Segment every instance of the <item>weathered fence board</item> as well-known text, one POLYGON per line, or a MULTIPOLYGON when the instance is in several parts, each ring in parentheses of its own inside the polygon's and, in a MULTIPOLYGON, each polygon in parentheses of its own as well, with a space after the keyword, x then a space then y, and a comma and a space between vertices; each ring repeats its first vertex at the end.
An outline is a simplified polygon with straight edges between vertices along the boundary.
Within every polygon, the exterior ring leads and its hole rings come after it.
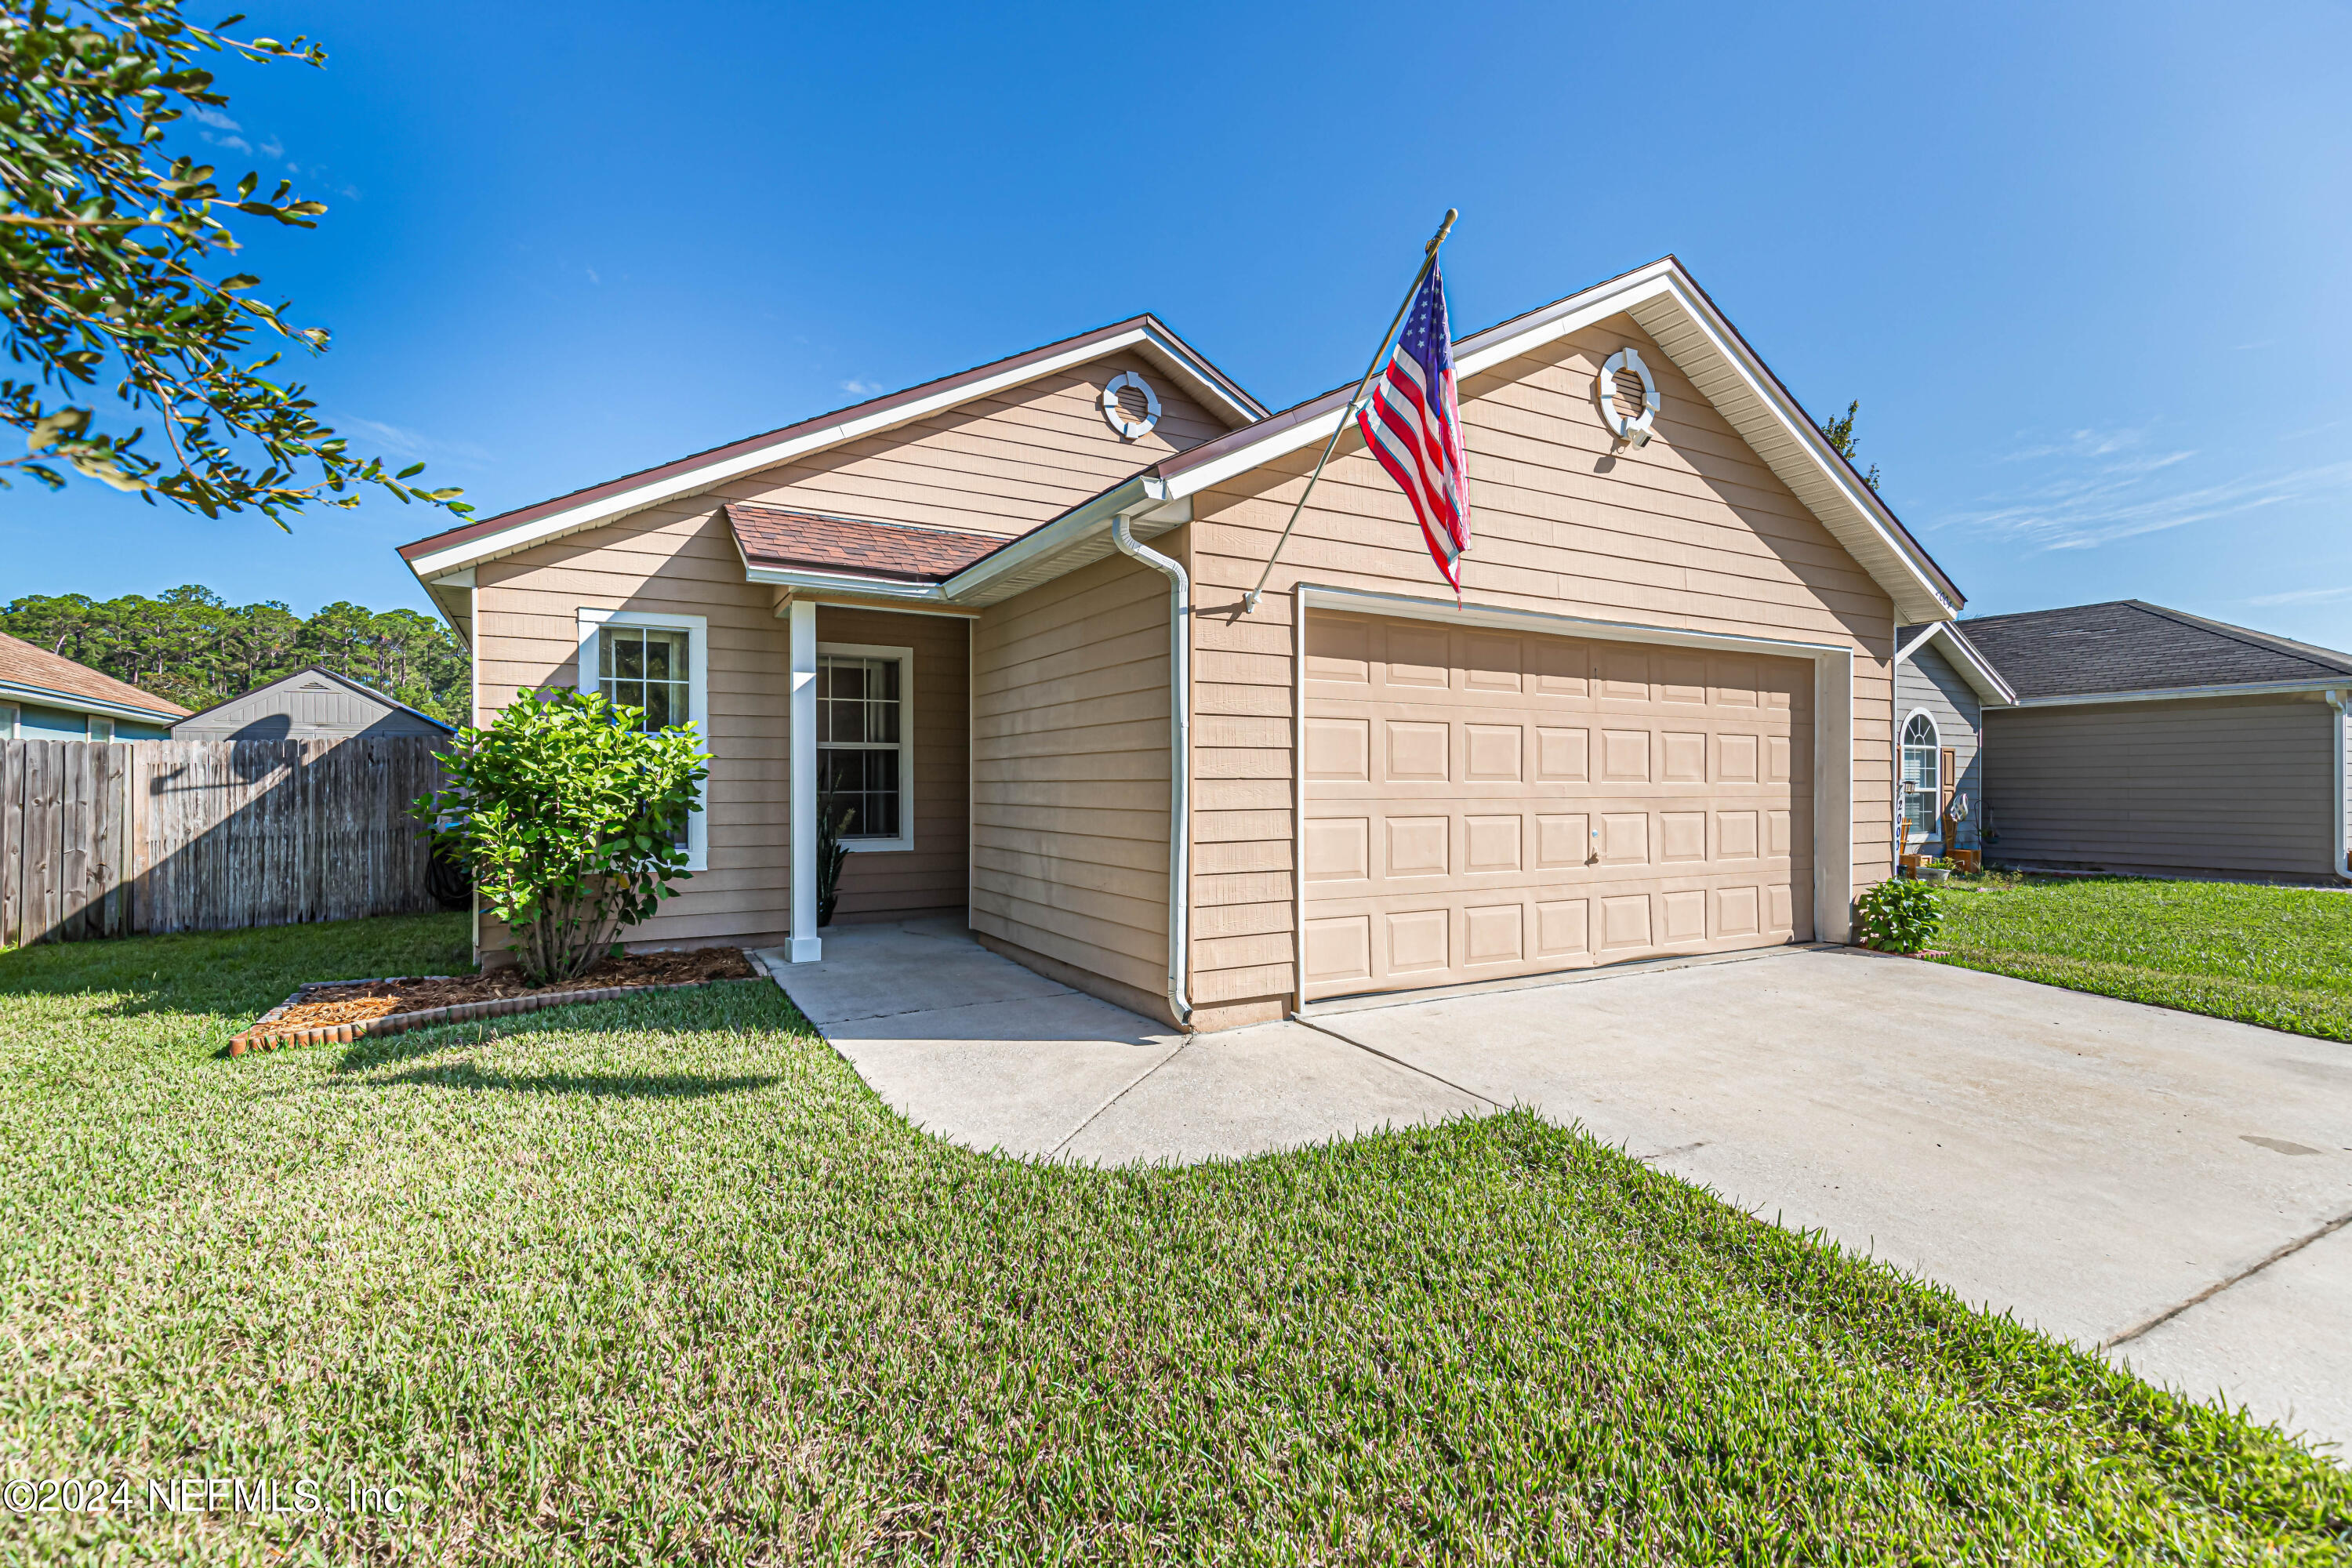
POLYGON ((428 910, 428 841, 407 811, 414 799, 442 784, 432 736, 330 742, 0 742, 0 946, 162 931, 283 924, 428 910))

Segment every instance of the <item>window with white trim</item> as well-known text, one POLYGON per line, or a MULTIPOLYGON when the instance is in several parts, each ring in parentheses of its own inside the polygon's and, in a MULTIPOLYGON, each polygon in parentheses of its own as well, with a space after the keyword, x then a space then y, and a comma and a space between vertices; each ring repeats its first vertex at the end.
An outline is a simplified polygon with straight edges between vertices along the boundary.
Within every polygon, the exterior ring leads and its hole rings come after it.
POLYGON ((11 740, 18 738, 19 707, 12 703, 0 703, 0 740, 11 740))
POLYGON ((839 841, 851 850, 898 850, 913 848, 912 754, 913 718, 912 649, 826 643, 819 647, 817 663, 817 790, 823 807, 836 817, 847 816, 839 841))
MULTIPOLYGON (((578 611, 579 653, 577 683, 581 689, 600 691, 614 703, 645 711, 640 725, 649 731, 696 724, 708 757, 708 617, 583 608, 578 611)), ((689 815, 686 841, 690 872, 707 869, 709 780, 701 785, 703 810, 689 815)))
POLYGON ((1907 719, 1903 734, 1901 780, 1903 832, 1906 841, 1918 841, 1936 835, 1940 795, 1940 743, 1937 729, 1930 714, 1916 711, 1907 719))

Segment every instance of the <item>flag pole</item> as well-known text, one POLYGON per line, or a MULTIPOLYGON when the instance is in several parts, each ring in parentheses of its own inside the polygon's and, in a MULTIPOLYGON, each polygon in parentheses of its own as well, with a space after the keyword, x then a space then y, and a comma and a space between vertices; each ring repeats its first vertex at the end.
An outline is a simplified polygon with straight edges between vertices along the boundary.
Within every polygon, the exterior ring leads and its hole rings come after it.
POLYGON ((1244 614, 1255 612, 1272 571, 1341 434, 1347 429, 1363 393, 1390 353, 1391 341, 1419 289, 1436 261, 1438 251, 1458 216, 1458 209, 1449 208, 1425 248, 1424 258, 1370 364, 1354 390, 1265 567, 1259 584, 1245 595, 1244 614))

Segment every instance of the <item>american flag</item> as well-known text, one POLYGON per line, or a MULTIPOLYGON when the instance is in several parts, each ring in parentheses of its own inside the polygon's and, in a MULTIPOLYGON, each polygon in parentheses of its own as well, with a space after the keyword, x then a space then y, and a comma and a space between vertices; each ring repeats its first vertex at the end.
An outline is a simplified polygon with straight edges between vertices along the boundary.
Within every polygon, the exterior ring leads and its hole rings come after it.
POLYGON ((1460 595, 1459 558, 1469 543, 1469 511, 1450 330, 1439 266, 1433 260, 1405 314, 1402 331, 1370 401, 1358 413, 1358 424, 1372 454, 1403 491, 1414 510, 1430 552, 1448 584, 1460 595))

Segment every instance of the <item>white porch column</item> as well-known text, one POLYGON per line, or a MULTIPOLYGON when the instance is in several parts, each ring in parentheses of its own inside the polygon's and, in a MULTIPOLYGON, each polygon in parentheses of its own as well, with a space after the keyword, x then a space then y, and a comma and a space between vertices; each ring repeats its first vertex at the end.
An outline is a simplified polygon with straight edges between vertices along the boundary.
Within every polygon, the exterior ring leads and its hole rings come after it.
POLYGON ((818 963, 822 945, 817 931, 817 795, 815 605, 796 596, 788 605, 792 688, 789 736, 789 827, 791 849, 791 963, 818 963))

